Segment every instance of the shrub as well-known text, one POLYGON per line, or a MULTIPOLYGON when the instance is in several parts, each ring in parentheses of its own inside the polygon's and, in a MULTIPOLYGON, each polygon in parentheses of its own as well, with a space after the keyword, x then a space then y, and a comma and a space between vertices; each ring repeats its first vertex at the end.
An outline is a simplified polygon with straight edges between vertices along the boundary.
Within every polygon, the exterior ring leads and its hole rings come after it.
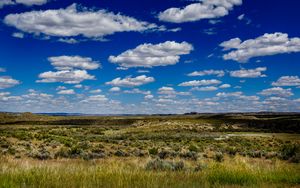
POLYGON ((149 149, 148 150, 149 154, 152 155, 157 155, 158 153, 158 148, 151 148, 149 149))
POLYGON ((197 160, 198 158, 198 154, 197 153, 192 151, 187 151, 189 152, 180 153, 180 157, 189 159, 193 160, 197 160))
POLYGON ((277 156, 277 153, 275 152, 267 152, 265 156, 266 159, 271 159, 277 156))
POLYGON ((198 163, 200 164, 197 164, 194 170, 197 171, 195 172, 201 171, 207 168, 207 165, 202 163, 198 163))
POLYGON ((117 150, 114 154, 116 156, 121 157, 125 157, 129 156, 129 154, 121 150, 117 150))
POLYGON ((184 162, 182 161, 176 162, 166 161, 158 158, 153 160, 152 160, 147 163, 145 169, 148 170, 164 171, 167 170, 175 171, 179 171, 184 169, 184 162))
POLYGON ((199 149, 196 145, 192 144, 190 145, 189 145, 188 149, 190 150, 188 151, 197 152, 199 151, 199 149))
POLYGON ((297 157, 299 160, 300 152, 300 145, 298 144, 286 144, 284 145, 283 145, 280 151, 280 158, 284 160, 289 160, 290 158, 293 163, 293 161, 297 162, 297 157))
POLYGON ((39 150, 40 151, 34 152, 29 154, 30 157, 41 160, 45 160, 50 159, 52 158, 49 151, 46 150, 46 148, 43 148, 39 150))
POLYGON ((70 157, 70 149, 63 147, 57 152, 56 152, 54 157, 57 158, 66 158, 70 157))
POLYGON ((216 154, 215 152, 214 160, 218 162, 220 162, 224 161, 224 157, 223 153, 219 152, 217 152, 216 154))
POLYGON ((227 147, 226 150, 227 153, 232 156, 235 156, 237 152, 237 148, 235 147, 227 147))
POLYGON ((167 150, 163 150, 159 152, 158 155, 160 159, 165 159, 169 156, 170 152, 166 151, 167 150))

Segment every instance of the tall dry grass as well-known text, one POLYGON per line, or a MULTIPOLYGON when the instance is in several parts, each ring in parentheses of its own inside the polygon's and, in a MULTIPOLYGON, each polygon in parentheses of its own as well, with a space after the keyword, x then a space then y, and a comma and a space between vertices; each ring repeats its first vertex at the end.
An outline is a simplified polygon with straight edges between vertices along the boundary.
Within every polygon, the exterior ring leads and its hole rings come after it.
POLYGON ((239 157, 232 159, 228 159, 221 163, 210 161, 205 161, 206 167, 199 170, 195 171, 196 162, 192 162, 186 161, 184 169, 179 171, 160 171, 146 170, 145 166, 150 159, 146 158, 139 160, 135 158, 122 159, 120 158, 113 158, 94 161, 72 160, 56 160, 40 161, 29 159, 22 159, 18 160, 9 158, 2 158, 0 164, 0 187, 75 187, 104 187, 108 188, 119 187, 129 188, 166 187, 174 188, 181 187, 216 187, 233 186, 238 187, 242 186, 253 187, 281 187, 300 186, 300 165, 284 163, 280 161, 267 162, 262 160, 252 160, 239 157))

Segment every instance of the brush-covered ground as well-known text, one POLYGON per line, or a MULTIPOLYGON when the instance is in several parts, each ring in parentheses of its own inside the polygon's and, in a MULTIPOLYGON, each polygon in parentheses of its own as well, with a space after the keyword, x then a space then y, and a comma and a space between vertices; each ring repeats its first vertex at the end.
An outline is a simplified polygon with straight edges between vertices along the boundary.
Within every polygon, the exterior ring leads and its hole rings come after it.
POLYGON ((28 113, 20 114, 0 113, 0 187, 173 187, 300 187, 300 115, 294 114, 273 114, 269 115, 253 114, 221 114, 162 116, 82 117, 77 116, 71 117, 36 115, 28 113))

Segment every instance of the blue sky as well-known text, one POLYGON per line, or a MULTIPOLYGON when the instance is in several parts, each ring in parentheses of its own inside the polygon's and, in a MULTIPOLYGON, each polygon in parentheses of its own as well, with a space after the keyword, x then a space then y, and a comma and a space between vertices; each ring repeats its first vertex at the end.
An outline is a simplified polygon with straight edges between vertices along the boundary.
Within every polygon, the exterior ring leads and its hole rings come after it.
POLYGON ((127 0, 80 1, 68 0, 0 0, 0 111, 25 112, 69 112, 103 114, 158 113, 213 112, 300 111, 300 24, 300 17, 298 9, 300 2, 292 0, 283 1, 275 0, 201 0, 197 1, 181 0, 147 0, 143 1, 127 0))

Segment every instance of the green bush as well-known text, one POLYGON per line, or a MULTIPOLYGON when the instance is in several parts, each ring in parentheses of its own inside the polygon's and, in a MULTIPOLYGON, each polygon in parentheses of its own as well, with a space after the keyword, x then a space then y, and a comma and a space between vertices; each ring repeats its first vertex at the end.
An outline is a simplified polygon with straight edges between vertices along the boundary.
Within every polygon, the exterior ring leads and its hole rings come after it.
POLYGON ((196 145, 192 144, 190 145, 189 145, 188 149, 190 150, 188 151, 197 152, 199 151, 199 149, 196 145))
POLYGON ((149 149, 148 150, 149 154, 152 155, 157 155, 158 153, 158 148, 151 148, 149 149))
POLYGON ((286 160, 291 160, 291 162, 297 162, 297 160, 299 163, 300 149, 300 145, 298 144, 284 144, 280 150, 280 155, 281 159, 286 160), (296 159, 298 158, 298 160, 296 159))
POLYGON ((220 162, 224 161, 224 157, 223 153, 219 152, 216 152, 214 158, 215 161, 220 162))

